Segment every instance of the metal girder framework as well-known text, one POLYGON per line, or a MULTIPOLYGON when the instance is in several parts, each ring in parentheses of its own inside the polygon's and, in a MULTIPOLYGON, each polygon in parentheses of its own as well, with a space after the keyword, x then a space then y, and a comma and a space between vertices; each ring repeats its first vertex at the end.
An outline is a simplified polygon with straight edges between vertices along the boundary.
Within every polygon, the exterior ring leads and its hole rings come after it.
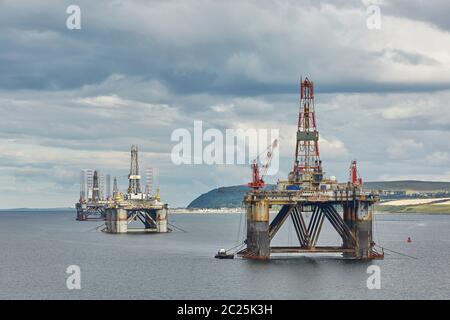
POLYGON ((275 246, 270 248, 271 253, 353 253, 355 249, 349 248, 344 248, 337 246, 325 246, 310 248, 297 247, 291 246, 287 247, 279 246, 275 246))
POLYGON ((270 224, 269 233, 270 240, 272 239, 285 221, 290 214, 300 245, 300 248, 305 249, 316 247, 319 237, 325 218, 327 219, 343 240, 346 240, 354 245, 356 241, 355 236, 337 211, 333 205, 328 205, 318 204, 310 206, 312 209, 312 213, 308 223, 306 223, 303 214, 302 205, 292 206, 294 205, 284 205, 280 211, 270 224))
POLYGON ((307 229, 304 221, 302 213, 297 209, 293 218, 294 219, 300 222, 300 225, 302 228, 304 236, 303 237, 303 243, 301 242, 302 245, 307 248, 315 247, 324 221, 324 216, 319 206, 313 208, 312 216, 310 220, 307 229))
POLYGON ((283 204, 277 214, 269 224, 268 208, 271 202, 280 201, 279 198, 255 197, 257 198, 248 198, 247 207, 247 238, 245 242, 247 247, 238 253, 246 258, 255 259, 268 259, 271 253, 343 253, 345 257, 353 257, 359 259, 372 259, 383 258, 373 247, 372 234, 372 208, 373 199, 341 201, 300 201, 283 204), (299 243, 297 247, 271 247, 270 243, 290 215, 299 243), (335 246, 318 246, 318 242, 325 219, 327 220, 342 240, 342 244, 335 246), (310 212, 310 216, 306 217, 305 212, 310 212))
POLYGON ((104 206, 102 205, 85 205, 77 204, 76 208, 77 210, 77 218, 75 218, 79 221, 96 220, 104 220, 106 216, 106 210, 104 206))
POLYGON ((271 223, 269 229, 269 236, 271 240, 275 235, 284 222, 291 212, 294 207, 295 206, 290 206, 286 205, 282 207, 282 208, 274 219, 271 223))
MULTIPOLYGON (((153 218, 150 210, 132 210, 128 212, 128 215, 127 224, 129 224, 133 221, 135 221, 138 219, 143 223, 144 227, 144 229, 154 229, 158 228, 156 223, 155 218, 153 218)), ((154 213, 153 213, 154 216, 156 214, 154 213)))
POLYGON ((353 245, 357 244, 356 243, 356 238, 355 236, 337 211, 334 206, 330 205, 326 206, 325 205, 322 209, 324 213, 328 219, 335 229, 339 234, 344 241, 347 241, 353 245))
POLYGON ((117 205, 108 207, 106 210, 106 218, 105 222, 106 228, 106 232, 111 233, 127 233, 131 232, 138 233, 164 233, 172 231, 167 226, 168 222, 167 215, 168 208, 166 204, 152 201, 132 200, 125 200, 117 205))

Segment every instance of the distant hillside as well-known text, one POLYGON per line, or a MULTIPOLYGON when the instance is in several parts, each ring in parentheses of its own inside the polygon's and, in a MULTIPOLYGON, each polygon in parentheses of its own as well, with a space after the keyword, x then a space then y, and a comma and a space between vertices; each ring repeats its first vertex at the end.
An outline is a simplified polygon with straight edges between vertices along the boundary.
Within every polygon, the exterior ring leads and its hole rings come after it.
MULTIPOLYGON (((246 186, 239 186, 221 187, 210 191, 201 195, 189 204, 187 208, 206 208, 241 207, 244 194, 250 189, 246 186)), ((409 180, 407 181, 391 181, 369 182, 364 182, 364 188, 368 189, 385 190, 402 190, 425 191, 429 191, 450 190, 450 182, 442 182, 420 181, 409 180)), ((274 189, 276 185, 269 185, 265 188, 274 189)))
MULTIPOLYGON (((239 186, 221 187, 212 190, 207 193, 201 195, 190 203, 187 208, 215 208, 230 207, 228 208, 237 207, 241 207, 244 194, 249 190, 249 187, 243 185, 239 186)), ((273 185, 268 185, 265 189, 273 189, 276 187, 273 185)))
POLYGON ((425 191, 433 191, 450 190, 450 182, 441 182, 427 181, 407 180, 402 181, 390 181, 368 182, 364 182, 364 188, 369 189, 375 189, 390 190, 394 191, 399 190, 425 191))

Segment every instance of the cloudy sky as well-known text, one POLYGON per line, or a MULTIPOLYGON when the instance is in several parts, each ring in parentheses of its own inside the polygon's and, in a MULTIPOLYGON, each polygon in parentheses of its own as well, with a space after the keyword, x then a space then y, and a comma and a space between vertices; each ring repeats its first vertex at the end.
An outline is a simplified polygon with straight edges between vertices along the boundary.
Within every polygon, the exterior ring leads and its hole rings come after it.
POLYGON ((250 178, 249 166, 174 165, 169 155, 175 143, 169 139, 173 130, 179 128, 193 129, 193 120, 202 120, 205 128, 271 128, 280 130, 280 172, 268 181, 285 178, 293 163, 299 78, 308 76, 315 81, 317 119, 321 136, 321 153, 327 173, 345 181, 351 159, 357 159, 364 180, 422 179, 450 181, 450 19, 450 2, 444 0, 324 1, 210 1, 204 0, 162 1, 80 1, 28 1, 0 0, 0 208, 72 206, 79 194, 79 170, 85 168, 95 168, 117 176, 121 187, 126 187, 130 144, 139 144, 142 168, 149 164, 157 168, 162 197, 172 206, 184 206, 200 194, 219 186, 245 184, 250 178), (81 30, 68 30, 66 7, 76 3, 81 9, 81 30), (381 10, 381 30, 368 29, 366 8, 376 2, 381 10))

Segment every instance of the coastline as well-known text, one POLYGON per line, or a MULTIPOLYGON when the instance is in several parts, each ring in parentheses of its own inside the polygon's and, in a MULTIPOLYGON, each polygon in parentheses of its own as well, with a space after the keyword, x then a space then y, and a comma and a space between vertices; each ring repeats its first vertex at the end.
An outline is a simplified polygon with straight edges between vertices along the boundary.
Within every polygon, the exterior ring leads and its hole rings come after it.
POLYGON ((441 215, 450 215, 450 205, 436 205, 430 204, 408 205, 379 205, 375 205, 374 210, 381 213, 385 213, 389 214, 393 213, 400 214, 420 214, 441 215))
MULTIPOLYGON (((377 204, 374 208, 376 214, 408 214, 445 215, 450 215, 450 205, 445 204, 440 205, 432 204, 402 205, 377 204)), ((245 213, 245 208, 239 207, 224 207, 222 208, 201 208, 196 209, 182 208, 169 208, 169 214, 190 214, 197 215, 220 214, 240 214, 245 213)), ((75 208, 14 208, 10 209, 0 209, 0 212, 56 212, 54 213, 60 212, 75 211, 75 208)), ((278 210, 270 210, 270 214, 274 214, 278 213, 278 210)))

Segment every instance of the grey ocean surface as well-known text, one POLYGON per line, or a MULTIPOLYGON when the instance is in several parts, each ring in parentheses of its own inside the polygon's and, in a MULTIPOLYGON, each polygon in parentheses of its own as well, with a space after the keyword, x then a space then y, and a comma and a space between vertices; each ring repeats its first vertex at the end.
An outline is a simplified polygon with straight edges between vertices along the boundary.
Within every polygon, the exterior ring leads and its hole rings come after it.
MULTIPOLYGON (((277 257, 269 261, 231 260, 219 260, 212 258, 218 249, 234 247, 243 236, 244 223, 241 214, 171 215, 170 222, 188 232, 176 230, 169 234, 145 234, 113 235, 95 231, 100 222, 78 222, 74 220, 75 212, 0 212, 0 299, 266 299, 450 299, 450 216, 412 215, 376 215, 375 240, 387 248, 418 257, 414 259, 386 252, 385 260, 367 262, 344 260, 338 257, 308 256, 289 256, 277 257), (81 269, 81 290, 67 290, 65 269, 70 265, 78 265, 81 269), (369 290, 366 285, 367 269, 372 263, 381 267, 381 290, 369 290), (412 238, 412 243, 406 243, 407 236, 412 238)), ((282 228, 274 241, 276 245, 296 245, 295 233, 290 222, 282 228)), ((329 226, 325 226, 320 244, 336 244, 337 239, 329 226)))

